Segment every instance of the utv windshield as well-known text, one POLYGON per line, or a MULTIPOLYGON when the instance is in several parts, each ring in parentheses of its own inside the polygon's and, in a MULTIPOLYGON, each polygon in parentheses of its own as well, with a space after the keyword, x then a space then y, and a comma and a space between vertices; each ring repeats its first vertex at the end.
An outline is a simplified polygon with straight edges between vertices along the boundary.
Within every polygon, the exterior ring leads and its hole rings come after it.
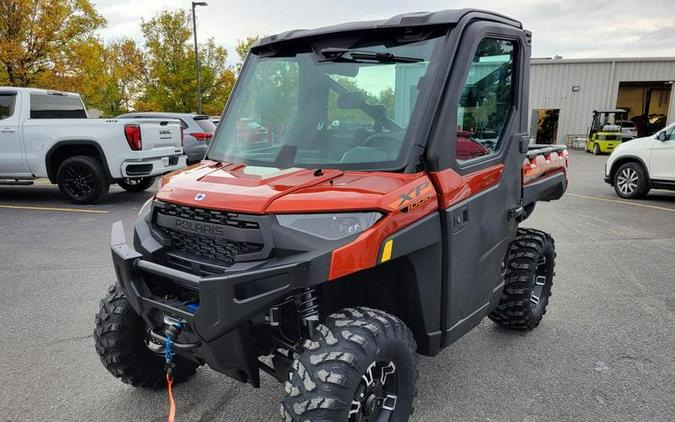
POLYGON ((424 87, 423 81, 439 54, 437 50, 445 32, 427 31, 423 33, 408 34, 375 32, 376 37, 337 39, 302 44, 273 51, 252 51, 208 153, 210 159, 257 166, 281 168, 297 167, 366 170, 394 170, 402 167, 408 151, 407 127, 424 87))

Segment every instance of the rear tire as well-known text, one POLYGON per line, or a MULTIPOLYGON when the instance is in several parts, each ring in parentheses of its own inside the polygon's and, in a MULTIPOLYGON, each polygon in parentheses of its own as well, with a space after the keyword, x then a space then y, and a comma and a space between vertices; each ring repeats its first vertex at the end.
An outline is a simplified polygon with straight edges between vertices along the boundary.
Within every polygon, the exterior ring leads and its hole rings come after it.
POLYGON ((286 387, 286 396, 282 401, 281 414, 284 421, 340 421, 361 422, 377 420, 377 411, 388 421, 403 422, 409 419, 416 390, 416 344, 412 334, 405 324, 397 318, 382 311, 365 308, 350 308, 329 316, 325 325, 318 325, 314 339, 305 342, 305 351, 295 360, 286 387))
MULTIPOLYGON (((165 361, 163 356, 150 350, 146 344, 146 326, 142 318, 134 311, 124 293, 118 285, 114 285, 109 288, 108 293, 100 302, 100 310, 95 319, 96 327, 94 331, 95 346, 102 363, 110 373, 125 383, 137 387, 157 389, 165 387, 166 381, 164 370, 165 361)), ((181 383, 194 375, 199 364, 176 354, 173 361, 175 365, 173 372, 174 383, 181 383)))
POLYGON ((601 155, 601 150, 598 144, 596 142, 593 147, 593 154, 596 155, 601 155))
POLYGON ((622 164, 615 172, 613 181, 613 185, 618 196, 628 199, 635 199, 644 198, 650 190, 647 179, 647 175, 643 167, 639 163, 633 162, 622 164))
POLYGON ((108 193, 109 187, 109 183, 102 165, 100 161, 90 156, 75 156, 64 160, 58 168, 56 177, 59 189, 63 195, 69 198, 71 202, 78 204, 88 204, 95 203, 108 193))
POLYGON ((541 231, 530 229, 518 229, 517 237, 511 244, 506 265, 505 283, 500 301, 497 307, 489 314, 489 318, 502 327, 515 330, 531 330, 538 325, 546 312, 553 281, 556 255, 554 241, 551 236, 541 231))
POLYGON ((141 178, 126 178, 118 181, 118 185, 125 190, 129 192, 141 192, 146 190, 151 187, 154 183, 155 179, 154 177, 145 177, 141 178))

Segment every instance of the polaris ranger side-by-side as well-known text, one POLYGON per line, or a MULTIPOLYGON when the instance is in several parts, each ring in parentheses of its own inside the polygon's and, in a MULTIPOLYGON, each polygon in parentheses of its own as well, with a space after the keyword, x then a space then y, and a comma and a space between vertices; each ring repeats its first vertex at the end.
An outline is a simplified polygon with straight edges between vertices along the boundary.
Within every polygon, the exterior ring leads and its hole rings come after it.
POLYGON ((497 14, 474 9, 398 15, 387 20, 345 24, 312 30, 291 31, 259 40, 250 52, 203 163, 163 178, 156 196, 142 207, 135 229, 133 248, 126 243, 121 222, 112 227, 112 255, 118 280, 101 303, 95 334, 97 350, 107 370, 132 386, 157 388, 165 385, 165 362, 170 356, 173 381, 186 381, 201 364, 258 388, 261 369, 285 384, 286 395, 280 408, 284 421, 403 421, 409 418, 415 393, 416 353, 433 357, 488 316, 502 327, 525 330, 536 328, 545 312, 552 285, 555 255, 553 239, 542 231, 518 228, 539 202, 560 199, 567 186, 567 153, 562 146, 528 145, 528 75, 531 38, 519 22, 497 14), (245 123, 254 122, 267 132, 267 143, 252 142, 245 123))

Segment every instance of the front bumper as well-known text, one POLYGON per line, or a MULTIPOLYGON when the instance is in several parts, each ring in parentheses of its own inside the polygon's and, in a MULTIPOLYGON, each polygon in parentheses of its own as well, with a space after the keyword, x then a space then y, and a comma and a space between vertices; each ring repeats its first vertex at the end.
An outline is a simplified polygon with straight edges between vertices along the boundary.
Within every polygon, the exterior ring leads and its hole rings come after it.
POLYGON ((169 317, 183 322, 184 327, 175 344, 178 353, 191 359, 206 363, 213 369, 243 382, 248 382, 257 387, 259 383, 258 363, 249 329, 248 321, 285 297, 293 290, 301 288, 307 284, 310 261, 301 259, 254 270, 202 277, 144 260, 143 255, 127 245, 121 221, 113 224, 111 246, 114 267, 119 283, 126 294, 131 305, 153 331, 162 332, 164 318, 169 317), (158 277, 162 283, 172 283, 181 288, 194 293, 194 300, 186 301, 155 294, 147 281, 158 277))
POLYGON ((123 177, 128 177, 132 178, 137 177, 149 177, 162 175, 185 167, 187 158, 185 155, 173 155, 171 156, 148 158, 140 160, 129 160, 122 162, 120 170, 123 177))

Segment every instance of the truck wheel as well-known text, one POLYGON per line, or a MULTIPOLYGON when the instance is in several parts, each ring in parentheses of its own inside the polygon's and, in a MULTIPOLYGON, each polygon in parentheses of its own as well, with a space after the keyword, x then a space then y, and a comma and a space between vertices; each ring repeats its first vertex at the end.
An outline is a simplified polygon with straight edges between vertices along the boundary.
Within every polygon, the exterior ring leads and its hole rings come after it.
POLYGON ((531 330, 538 325, 545 314, 553 282, 556 255, 554 241, 551 236, 541 231, 530 229, 518 229, 517 237, 511 244, 506 264, 506 271, 504 288, 498 306, 489 314, 489 318, 502 327, 518 330, 531 330))
MULTIPOLYGON (((135 387, 151 388, 156 389, 164 387, 166 383, 164 368, 165 363, 163 354, 165 350, 162 346, 149 341, 149 335, 143 319, 133 310, 124 293, 118 285, 114 285, 109 288, 108 293, 100 302, 100 309, 95 319, 96 326, 94 333, 96 350, 103 364, 109 372, 122 381, 135 387)), ((174 383, 184 382, 196 372, 199 364, 176 354, 174 358, 175 367, 173 371, 174 383)))
POLYGON ((635 162, 630 162, 622 165, 618 168, 614 175, 613 185, 618 196, 629 199, 644 198, 650 190, 647 181, 647 177, 643 168, 641 165, 635 162))
POLYGON ((593 147, 593 154, 596 155, 601 155, 601 150, 599 146, 600 145, 596 143, 593 147))
POLYGON ((140 192, 144 191, 152 186, 155 180, 155 177, 145 177, 143 178, 126 178, 119 181, 118 185, 125 190, 131 192, 140 192))
POLYGON ((286 394, 281 406, 281 414, 284 421, 347 421, 351 422, 382 421, 408 421, 416 391, 416 345, 413 335, 404 323, 397 318, 382 311, 365 308, 349 308, 328 317, 325 325, 318 325, 314 339, 305 342, 304 351, 294 362, 288 381, 285 386, 286 394))
POLYGON ((68 197, 73 203, 80 204, 87 204, 96 202, 108 193, 109 185, 103 168, 101 164, 97 159, 87 156, 73 156, 63 161, 58 168, 56 177, 60 192, 68 197))

